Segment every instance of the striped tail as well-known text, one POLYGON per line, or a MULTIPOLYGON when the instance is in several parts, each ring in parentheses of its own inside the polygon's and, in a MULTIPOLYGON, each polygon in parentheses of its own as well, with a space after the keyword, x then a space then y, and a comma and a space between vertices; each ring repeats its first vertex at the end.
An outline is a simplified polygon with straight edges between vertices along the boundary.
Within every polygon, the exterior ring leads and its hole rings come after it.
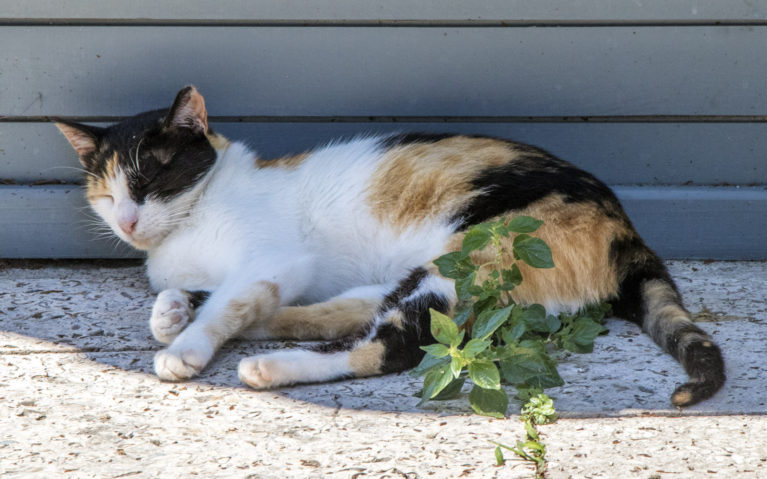
POLYGON ((246 358, 241 361, 238 372, 241 380, 252 387, 260 389, 298 383, 322 382, 345 378, 369 376, 403 371, 417 365, 425 354, 418 346, 434 343, 430 330, 430 308, 447 314, 453 308, 455 295, 453 282, 438 275, 435 269, 420 267, 415 269, 389 294, 385 297, 371 320, 357 334, 309 349, 292 349, 246 358))
POLYGON ((690 314, 684 307, 679 293, 665 266, 658 256, 642 244, 635 244, 634 253, 617 267, 621 275, 619 297, 612 302, 614 314, 639 324, 659 346, 679 361, 689 376, 690 381, 677 387, 671 397, 672 405, 679 407, 690 406, 712 396, 725 382, 724 362, 719 348, 708 334, 693 323, 690 314))

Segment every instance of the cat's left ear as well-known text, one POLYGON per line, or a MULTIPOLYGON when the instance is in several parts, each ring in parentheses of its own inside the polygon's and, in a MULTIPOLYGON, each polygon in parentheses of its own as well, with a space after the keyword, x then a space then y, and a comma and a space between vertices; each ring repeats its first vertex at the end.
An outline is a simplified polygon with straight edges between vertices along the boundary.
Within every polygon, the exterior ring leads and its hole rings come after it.
POLYGON ((205 134, 208 130, 207 113, 202 95, 192 86, 187 86, 178 93, 174 102, 166 118, 165 123, 165 128, 188 128, 198 134, 205 134))
POLYGON ((54 124, 65 136, 78 155, 83 166, 88 166, 93 155, 96 151, 104 130, 103 128, 96 127, 70 122, 59 121, 54 124))

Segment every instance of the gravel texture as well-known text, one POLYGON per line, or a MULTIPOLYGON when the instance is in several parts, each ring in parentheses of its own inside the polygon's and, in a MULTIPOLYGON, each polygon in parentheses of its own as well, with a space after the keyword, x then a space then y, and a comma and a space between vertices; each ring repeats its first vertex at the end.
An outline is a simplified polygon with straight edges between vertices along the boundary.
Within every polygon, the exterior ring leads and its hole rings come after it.
MULTIPOLYGON (((141 267, 131 263, 9 263, 0 266, 0 476, 11 477, 251 477, 529 478, 535 476, 534 466, 505 454, 507 463, 495 466, 493 441, 512 445, 525 434, 517 415, 501 420, 470 415, 466 398, 418 407, 418 380, 404 374, 261 392, 249 390, 238 381, 235 370, 238 359, 264 349, 280 348, 291 343, 232 341, 198 379, 185 383, 162 383, 152 374, 152 355, 162 346, 152 339, 147 323, 153 299, 141 267)), ((728 364, 728 383, 713 399, 680 412, 667 402, 673 388, 685 378, 680 366, 632 325, 615 319, 608 322, 609 334, 598 339, 593 354, 560 356, 560 371, 567 384, 549 391, 562 419, 540 429, 548 449, 547 478, 597 478, 767 477, 767 401, 762 391, 767 379, 767 343, 762 338, 767 318, 767 262, 669 262, 690 309, 721 345, 728 364)))

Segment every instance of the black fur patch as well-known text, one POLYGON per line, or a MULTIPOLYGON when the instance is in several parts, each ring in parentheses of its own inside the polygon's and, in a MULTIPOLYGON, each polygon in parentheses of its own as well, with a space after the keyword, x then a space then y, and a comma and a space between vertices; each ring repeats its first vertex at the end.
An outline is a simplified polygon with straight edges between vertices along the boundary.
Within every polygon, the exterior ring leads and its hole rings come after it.
POLYGON ((127 173, 130 192, 134 200, 141 204, 148 196, 161 200, 167 200, 193 187, 212 167, 216 159, 216 153, 203 133, 195 133, 187 128, 163 128, 163 122, 169 110, 163 109, 143 113, 127 119, 103 129, 98 142, 99 148, 89 163, 89 170, 98 176, 105 176, 108 163, 116 152, 121 169, 127 173))
POLYGON ((726 380, 724 361, 720 349, 714 344, 710 342, 707 346, 702 342, 694 342, 685 349, 682 364, 692 380, 678 387, 672 395, 672 401, 678 406, 690 406, 710 397, 719 390, 726 380))
POLYGON ((402 316, 402 330, 391 323, 384 324, 379 328, 373 341, 380 341, 385 347, 384 359, 381 367, 383 373, 398 372, 414 367, 421 361, 425 353, 419 346, 431 344, 437 341, 431 336, 429 308, 446 314, 450 304, 446 298, 437 294, 429 293, 415 300, 400 305, 399 309, 402 316))
POLYGON ((689 334, 702 335, 705 337, 709 336, 701 329, 693 323, 687 323, 682 325, 674 331, 666 336, 666 347, 669 353, 678 360, 680 360, 678 347, 679 341, 689 334))
POLYGON ((408 296, 417 289, 421 282, 428 274, 427 270, 421 266, 412 270, 410 274, 403 280, 401 280, 396 289, 386 296, 379 307, 379 314, 398 306, 401 300, 408 296))
POLYGON ((666 283, 677 293, 677 288, 664 263, 653 251, 649 249, 638 235, 634 235, 627 239, 613 240, 610 246, 609 257, 617 272, 619 284, 619 291, 617 297, 611 300, 612 311, 615 316, 629 320, 641 326, 646 312, 642 289, 645 282, 651 280, 660 280, 666 283))
POLYGON ((384 316, 387 312, 398 310, 401 314, 401 328, 391 323, 380 325, 373 340, 381 342, 386 347, 381 371, 385 373, 402 371, 416 366, 420 361, 425 353, 418 347, 435 342, 430 333, 430 307, 445 314, 450 306, 447 299, 435 293, 430 292, 406 302, 404 300, 417 290, 421 283, 429 274, 426 269, 420 267, 414 269, 405 279, 401 281, 396 289, 385 298, 380 307, 378 316, 384 316))
POLYGON ((171 129, 157 133, 156 137, 150 133, 146 137, 146 149, 145 153, 139 152, 139 171, 131 183, 131 192, 135 195, 135 199, 140 202, 149 196, 162 200, 171 198, 191 188, 201 180, 213 165, 216 159, 216 152, 203 134, 195 134, 189 129, 171 129))
MULTIPOLYGON (((371 341, 383 343, 385 350, 382 366, 382 373, 397 372, 414 367, 419 363, 425 353, 418 346, 435 343, 430 332, 430 307, 445 314, 450 307, 447 299, 435 293, 427 293, 410 301, 404 302, 429 274, 423 267, 413 269, 383 301, 376 314, 377 318, 383 318, 389 312, 397 310, 401 313, 402 329, 391 323, 379 324, 371 341)), ((351 350, 358 342, 368 336, 373 326, 373 320, 369 324, 353 335, 310 348, 313 351, 327 353, 351 350)))
POLYGON ((561 194, 566 202, 591 202, 601 206, 607 216, 625 217, 617 199, 612 190, 594 176, 537 148, 509 142, 509 147, 521 154, 517 160, 505 165, 486 169, 472 182, 473 188, 484 192, 471 201, 469 205, 457 214, 455 219, 460 221, 461 229, 490 219, 510 211, 522 209, 552 194, 561 194))
POLYGON ((416 143, 435 143, 439 141, 457 136, 456 134, 432 133, 412 132, 393 135, 382 139, 379 144, 385 149, 389 149, 398 146, 403 146, 416 143))
POLYGON ((187 291, 186 293, 189 298, 189 302, 193 309, 197 309, 209 298, 211 293, 206 291, 187 291))

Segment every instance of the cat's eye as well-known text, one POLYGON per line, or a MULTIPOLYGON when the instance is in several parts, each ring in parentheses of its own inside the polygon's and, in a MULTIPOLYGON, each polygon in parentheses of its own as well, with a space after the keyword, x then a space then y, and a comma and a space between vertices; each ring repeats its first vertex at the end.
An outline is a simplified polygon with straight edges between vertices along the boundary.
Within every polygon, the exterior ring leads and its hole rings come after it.
POLYGON ((114 200, 113 196, 106 194, 102 194, 104 195, 97 195, 93 197, 93 201, 96 202, 102 202, 107 201, 111 204, 113 204, 114 200))

